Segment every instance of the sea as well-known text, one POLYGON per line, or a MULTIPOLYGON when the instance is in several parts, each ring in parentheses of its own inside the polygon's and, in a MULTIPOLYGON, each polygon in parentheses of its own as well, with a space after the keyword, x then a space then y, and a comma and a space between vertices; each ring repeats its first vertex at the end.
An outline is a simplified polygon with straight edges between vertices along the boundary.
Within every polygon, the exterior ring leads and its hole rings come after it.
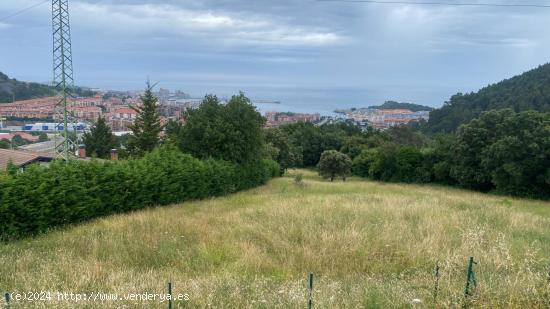
MULTIPOLYGON (((345 87, 319 88, 290 87, 286 88, 250 88, 241 90, 252 100, 258 111, 264 114, 270 111, 304 113, 319 113, 323 116, 332 116, 336 115, 335 110, 340 109, 361 108, 375 105, 379 105, 389 100, 412 103, 435 107, 441 106, 445 100, 453 94, 452 90, 446 89, 437 89, 433 90, 425 89, 421 89, 407 90, 396 87, 390 90, 382 88, 374 89, 368 89, 356 87, 345 87), (279 102, 277 103, 264 103, 267 102, 279 102)), ((228 98, 233 94, 238 93, 240 90, 230 92, 226 91, 217 92, 218 97, 223 98, 228 98)))

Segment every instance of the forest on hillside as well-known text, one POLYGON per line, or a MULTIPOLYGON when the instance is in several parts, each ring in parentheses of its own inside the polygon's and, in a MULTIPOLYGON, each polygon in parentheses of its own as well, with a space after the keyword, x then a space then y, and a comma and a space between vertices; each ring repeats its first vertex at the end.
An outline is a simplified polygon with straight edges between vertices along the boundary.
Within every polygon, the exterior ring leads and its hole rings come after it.
POLYGON ((456 130, 460 125, 480 116, 481 112, 497 109, 511 108, 514 112, 519 112, 531 110, 542 112, 550 112, 550 64, 546 64, 525 73, 486 87, 474 93, 465 94, 459 93, 453 96, 439 109, 434 110, 430 114, 430 119, 428 124, 430 132, 451 132, 456 130))
POLYGON ((373 106, 369 106, 369 108, 376 109, 406 109, 410 110, 414 112, 421 111, 432 111, 435 109, 432 107, 427 106, 411 103, 401 102, 391 101, 387 101, 382 104, 383 105, 373 106))
MULTIPOLYGON (((31 82, 24 82, 10 77, 0 71, 0 103, 10 103, 14 101, 26 100, 31 99, 55 95, 55 90, 51 86, 39 83, 31 82)), ((87 97, 92 96, 96 93, 87 88, 81 87, 75 87, 75 95, 82 97, 87 97)))

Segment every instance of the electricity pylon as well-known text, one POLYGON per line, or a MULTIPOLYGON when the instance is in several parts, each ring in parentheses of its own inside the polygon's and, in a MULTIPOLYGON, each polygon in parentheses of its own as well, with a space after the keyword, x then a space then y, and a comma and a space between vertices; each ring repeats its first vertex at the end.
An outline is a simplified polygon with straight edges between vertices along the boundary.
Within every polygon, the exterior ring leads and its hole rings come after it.
POLYGON ((53 84, 59 99, 55 107, 54 119, 56 122, 56 131, 63 129, 63 141, 59 142, 56 137, 55 145, 56 151, 64 160, 68 161, 71 157, 73 153, 70 149, 76 149, 76 141, 69 136, 69 125, 72 125, 73 131, 76 131, 76 125, 69 109, 70 101, 74 87, 71 40, 68 3, 69 0, 52 0, 52 16, 53 38, 53 84))

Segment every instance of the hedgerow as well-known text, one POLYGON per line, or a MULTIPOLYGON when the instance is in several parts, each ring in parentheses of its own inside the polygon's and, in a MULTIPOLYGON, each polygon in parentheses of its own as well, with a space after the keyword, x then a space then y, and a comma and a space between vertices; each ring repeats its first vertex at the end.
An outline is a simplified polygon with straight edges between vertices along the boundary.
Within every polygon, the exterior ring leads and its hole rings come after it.
POLYGON ((54 227, 80 222, 107 215, 131 211, 157 205, 165 205, 190 200, 223 195, 263 184, 271 178, 278 175, 279 168, 276 162, 267 160, 241 165, 224 161, 210 160, 200 160, 174 149, 160 148, 138 160, 116 161, 73 161, 66 164, 62 162, 54 162, 47 167, 36 165, 14 175, 0 175, 0 239, 5 240, 18 238, 43 232, 54 227))

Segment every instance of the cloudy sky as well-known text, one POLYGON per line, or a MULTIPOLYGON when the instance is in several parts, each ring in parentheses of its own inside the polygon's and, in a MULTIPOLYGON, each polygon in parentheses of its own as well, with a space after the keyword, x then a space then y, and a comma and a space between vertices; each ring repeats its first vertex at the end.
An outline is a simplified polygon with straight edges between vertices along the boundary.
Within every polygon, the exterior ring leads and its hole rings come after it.
MULTIPOLYGON (((296 110, 353 106, 364 106, 390 99, 439 106, 454 93, 471 91, 548 62, 550 57, 550 8, 518 8, 394 5, 296 0, 70 0, 75 78, 76 84, 113 89, 141 89, 148 76, 164 88, 184 90, 198 96, 213 92, 223 96, 243 90, 253 97, 279 100, 296 110)), ((23 80, 44 81, 51 79, 51 38, 50 7, 47 3, 17 16, 0 21, 0 71, 23 80)), ((1 0, 0 5, 0 18, 36 3, 41 0, 1 0)), ((491 3, 511 3, 515 1, 485 0, 491 3)), ((529 3, 550 4, 550 1, 530 0, 529 3)))

